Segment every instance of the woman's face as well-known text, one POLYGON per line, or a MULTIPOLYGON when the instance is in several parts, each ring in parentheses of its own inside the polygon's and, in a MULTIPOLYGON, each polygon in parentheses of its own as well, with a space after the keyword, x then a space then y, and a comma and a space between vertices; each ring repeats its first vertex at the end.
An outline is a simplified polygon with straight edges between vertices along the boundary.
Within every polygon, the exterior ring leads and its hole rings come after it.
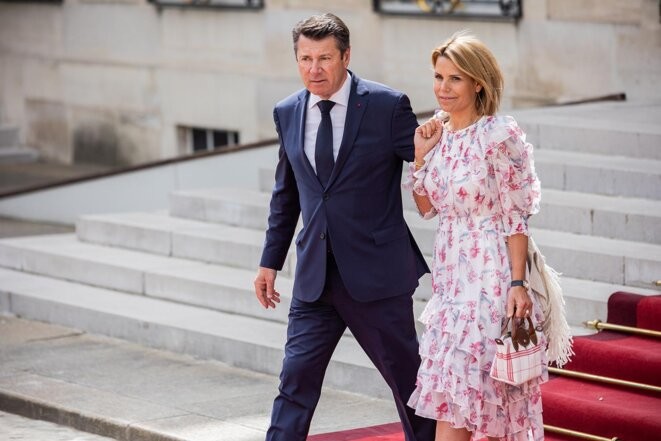
POLYGON ((461 72, 451 60, 443 56, 437 58, 434 68, 434 93, 439 104, 443 110, 451 114, 473 114, 477 111, 475 106, 476 94, 482 88, 472 78, 461 72))

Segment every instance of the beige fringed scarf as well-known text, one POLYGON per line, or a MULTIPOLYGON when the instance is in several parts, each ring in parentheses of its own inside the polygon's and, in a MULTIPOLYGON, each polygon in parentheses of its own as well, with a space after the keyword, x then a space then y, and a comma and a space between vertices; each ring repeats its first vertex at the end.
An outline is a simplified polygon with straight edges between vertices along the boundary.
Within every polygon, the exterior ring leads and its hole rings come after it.
POLYGON ((547 355, 550 362, 555 362, 559 368, 567 363, 574 354, 572 347, 573 340, 570 328, 566 319, 565 304, 559 278, 560 274, 546 264, 544 257, 531 237, 529 237, 527 258, 528 262, 528 280, 532 292, 541 306, 545 319, 542 327, 544 333, 548 340, 547 355))

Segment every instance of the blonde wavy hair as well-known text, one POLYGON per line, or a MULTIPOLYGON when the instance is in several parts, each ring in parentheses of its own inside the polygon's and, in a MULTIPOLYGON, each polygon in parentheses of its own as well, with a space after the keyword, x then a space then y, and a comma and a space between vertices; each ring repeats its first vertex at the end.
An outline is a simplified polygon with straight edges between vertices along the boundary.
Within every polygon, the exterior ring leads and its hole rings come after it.
POLYGON ((504 82, 503 76, 497 61, 492 52, 480 40, 463 30, 454 34, 440 46, 434 49, 431 55, 432 65, 435 66, 437 59, 442 56, 451 60, 461 72, 470 77, 481 86, 481 90, 477 93, 475 105, 479 115, 495 115, 500 105, 504 82))

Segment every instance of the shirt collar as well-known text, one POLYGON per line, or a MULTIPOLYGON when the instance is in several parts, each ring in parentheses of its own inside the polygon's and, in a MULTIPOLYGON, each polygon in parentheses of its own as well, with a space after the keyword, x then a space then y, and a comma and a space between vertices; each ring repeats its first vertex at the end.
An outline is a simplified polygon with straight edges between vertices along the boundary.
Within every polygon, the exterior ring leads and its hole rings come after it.
MULTIPOLYGON (((347 107, 351 89, 351 75, 347 70, 347 76, 341 88, 332 95, 329 100, 341 105, 347 107)), ((309 109, 316 105, 322 98, 314 94, 310 94, 308 101, 308 109, 309 109)))

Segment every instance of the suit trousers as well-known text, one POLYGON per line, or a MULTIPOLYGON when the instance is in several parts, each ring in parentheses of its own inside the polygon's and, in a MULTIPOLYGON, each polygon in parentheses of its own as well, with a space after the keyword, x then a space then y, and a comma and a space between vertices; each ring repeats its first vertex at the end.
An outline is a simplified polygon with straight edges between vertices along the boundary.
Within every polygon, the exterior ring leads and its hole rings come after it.
POLYGON ((333 255, 329 252, 325 285, 321 298, 314 302, 304 302, 294 298, 291 303, 284 360, 280 378, 279 394, 274 401, 271 424, 266 435, 266 441, 306 441, 314 411, 319 400, 324 376, 332 355, 347 326, 381 374, 391 389, 403 427, 406 441, 433 441, 435 432, 435 421, 419 417, 406 404, 414 389, 420 359, 412 309, 412 298, 410 294, 365 303, 359 302, 350 297, 341 279, 333 255))

